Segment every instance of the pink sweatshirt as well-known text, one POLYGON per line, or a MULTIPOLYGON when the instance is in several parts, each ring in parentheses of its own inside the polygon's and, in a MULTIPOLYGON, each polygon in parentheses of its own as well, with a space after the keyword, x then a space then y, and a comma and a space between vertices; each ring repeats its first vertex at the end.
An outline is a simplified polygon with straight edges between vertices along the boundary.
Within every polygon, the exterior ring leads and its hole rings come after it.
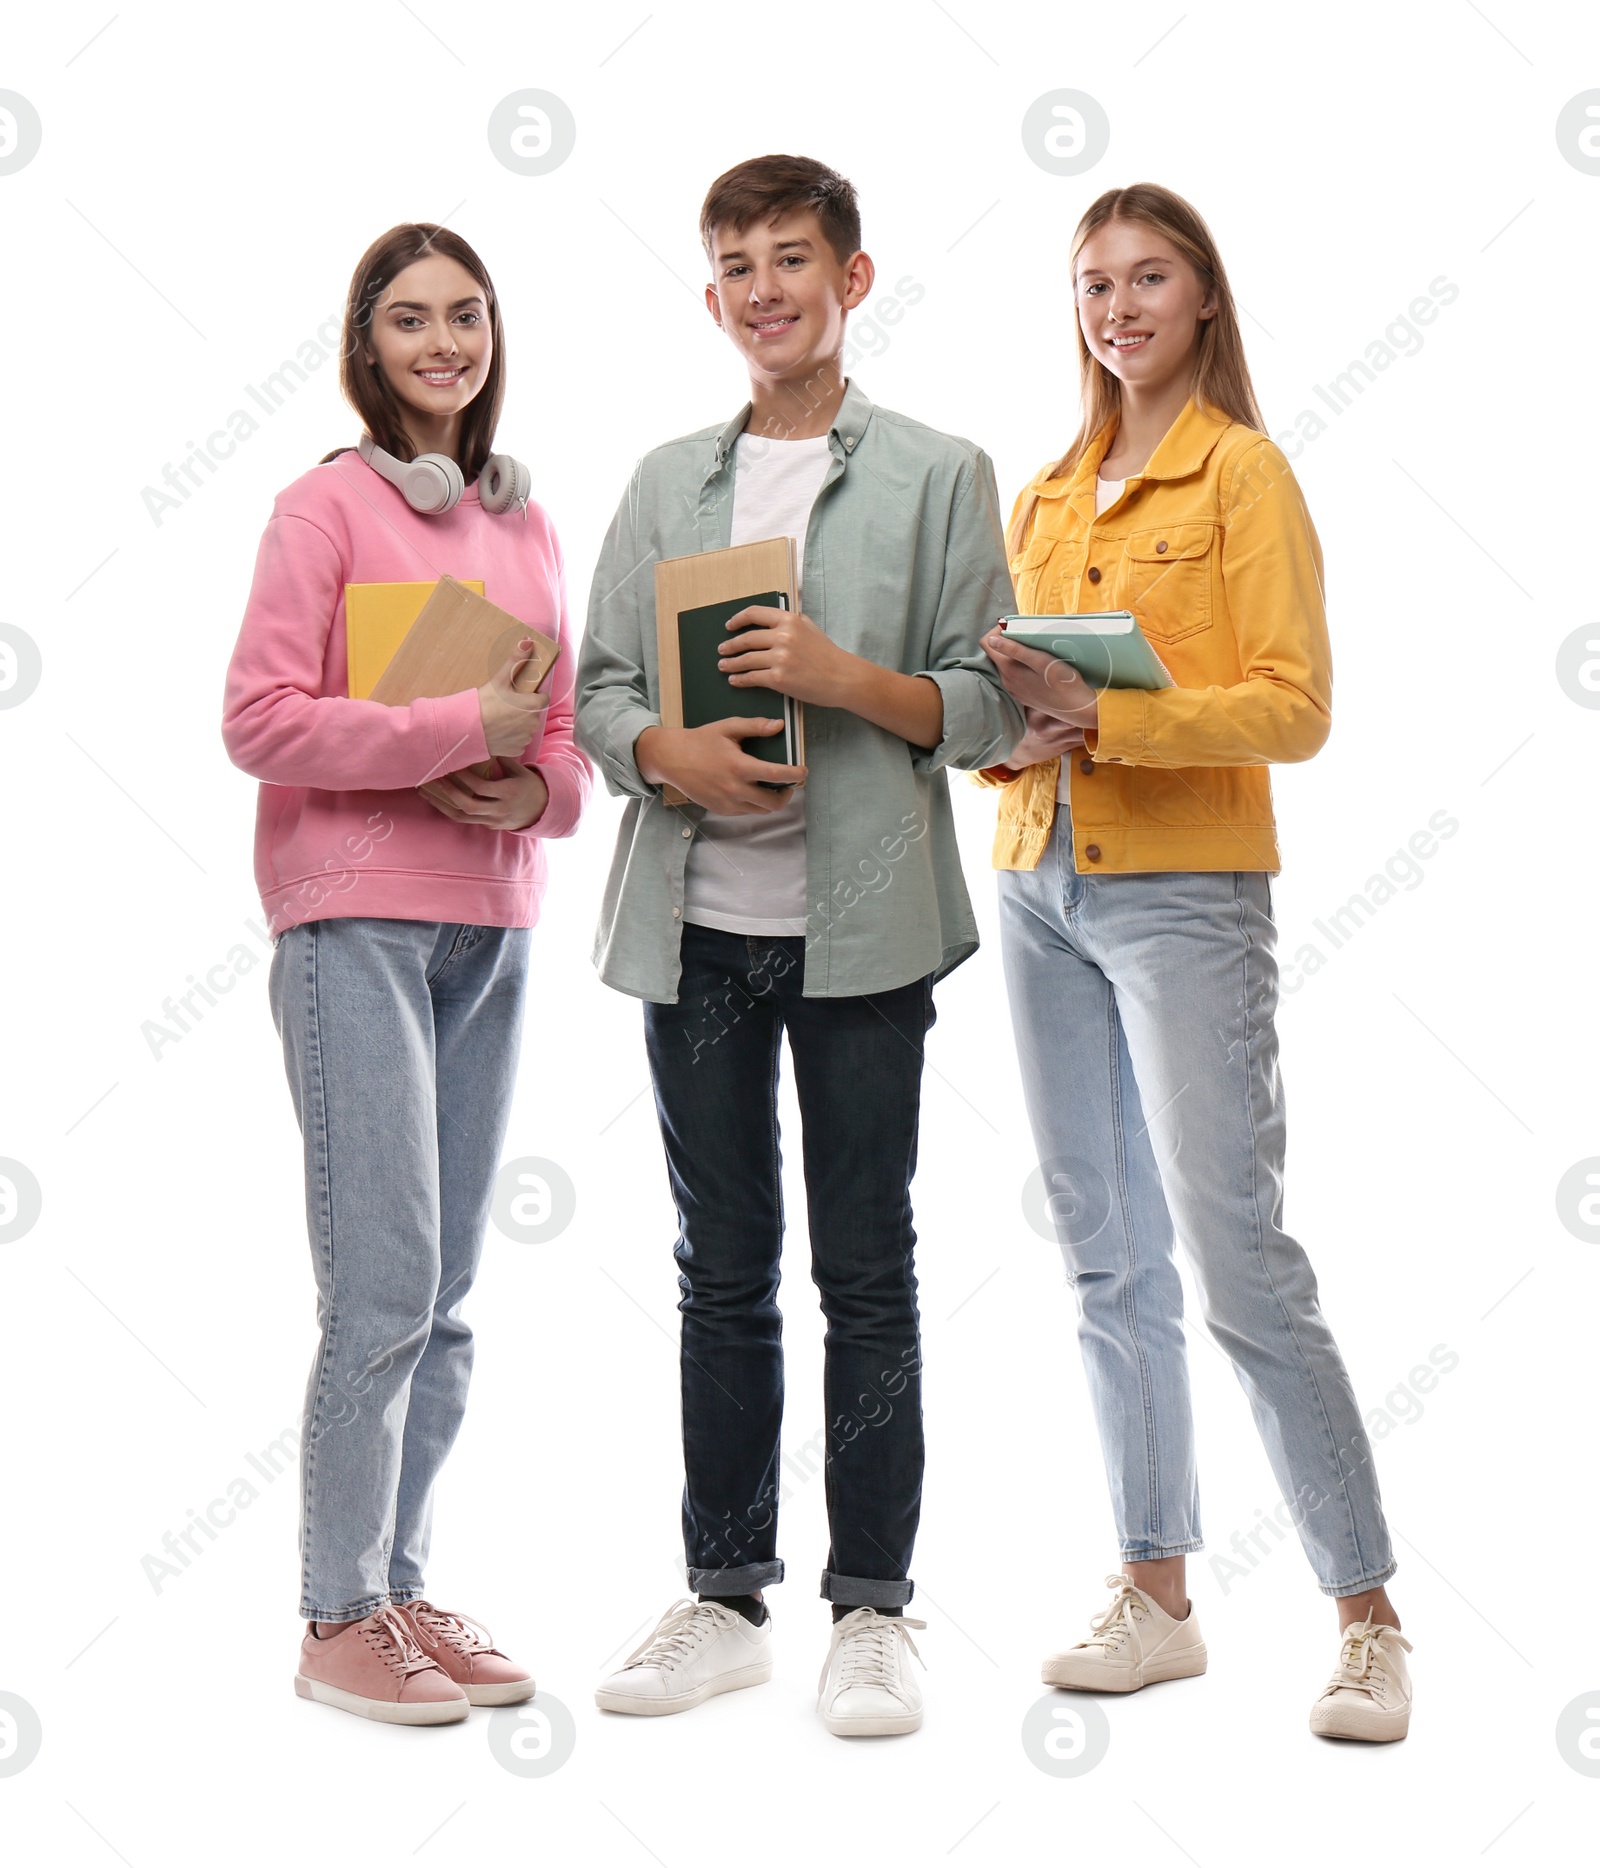
POLYGON ((535 924, 547 873, 542 840, 572 834, 588 795, 592 773, 571 735, 575 645, 569 632, 562 556, 553 529, 539 505, 497 516, 484 512, 474 484, 447 515, 422 515, 353 451, 309 471, 279 495, 259 549, 253 585, 227 678, 222 736, 233 763, 261 781, 255 845, 255 878, 272 932, 321 918, 367 916, 517 927, 535 924), (345 585, 434 580, 444 574, 481 581, 487 598, 563 645, 547 686, 553 697, 542 738, 523 760, 536 764, 549 789, 549 805, 537 823, 518 833, 457 824, 434 809, 414 787, 488 756, 475 689, 398 708, 347 697, 345 585))

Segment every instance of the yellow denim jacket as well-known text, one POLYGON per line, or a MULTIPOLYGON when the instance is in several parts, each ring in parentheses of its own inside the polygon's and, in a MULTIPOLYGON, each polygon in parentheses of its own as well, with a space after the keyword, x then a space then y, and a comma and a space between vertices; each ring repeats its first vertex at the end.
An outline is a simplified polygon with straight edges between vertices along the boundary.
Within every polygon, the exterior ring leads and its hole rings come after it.
MULTIPOLYGON (((1010 561, 1020 614, 1053 614, 1121 608, 1131 610, 1177 684, 1165 690, 1106 689, 1099 693, 1098 727, 1070 767, 1070 799, 1075 867, 1080 873, 1228 869, 1278 871, 1279 859, 1267 764, 1309 759, 1322 747, 1330 727, 1331 673, 1319 541, 1289 463, 1271 439, 1200 406, 1191 398, 1146 463, 1102 514, 1095 514, 1096 472, 1113 436, 1108 427, 1089 445, 1072 477, 1052 480, 1044 468, 1018 499, 1040 496, 1021 549, 1010 561)), ((1032 869, 1041 858, 1054 822, 1059 759, 1012 774, 1003 766, 978 774, 979 782, 1002 786, 993 858, 997 869, 1032 869)))

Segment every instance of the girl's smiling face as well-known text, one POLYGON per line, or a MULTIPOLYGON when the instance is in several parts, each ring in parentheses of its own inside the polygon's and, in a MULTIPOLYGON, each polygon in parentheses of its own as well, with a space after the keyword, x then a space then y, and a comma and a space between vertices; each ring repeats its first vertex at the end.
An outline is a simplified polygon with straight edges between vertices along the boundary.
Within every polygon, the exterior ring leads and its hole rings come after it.
POLYGON ((1193 369, 1201 324, 1215 314, 1216 304, 1204 280, 1163 235, 1142 222, 1112 220, 1086 237, 1076 258, 1075 287, 1080 324, 1090 353, 1124 384, 1157 391, 1193 369))
POLYGON ((375 309, 367 337, 367 352, 407 412, 417 414, 434 431, 461 414, 483 385, 493 351, 488 307, 483 286, 457 260, 435 253, 408 265, 391 280, 375 309))

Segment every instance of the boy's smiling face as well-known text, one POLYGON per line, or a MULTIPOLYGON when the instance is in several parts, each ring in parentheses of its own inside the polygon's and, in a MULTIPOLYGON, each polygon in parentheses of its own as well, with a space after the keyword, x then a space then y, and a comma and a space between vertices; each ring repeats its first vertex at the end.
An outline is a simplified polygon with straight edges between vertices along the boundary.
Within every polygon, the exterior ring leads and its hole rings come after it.
POLYGON ((712 282, 706 286, 706 305, 714 320, 739 349, 753 381, 779 382, 804 377, 837 358, 844 344, 846 314, 862 302, 871 290, 874 276, 872 261, 860 250, 841 263, 826 239, 814 209, 791 211, 772 223, 755 222, 743 230, 719 225, 712 234, 712 282))

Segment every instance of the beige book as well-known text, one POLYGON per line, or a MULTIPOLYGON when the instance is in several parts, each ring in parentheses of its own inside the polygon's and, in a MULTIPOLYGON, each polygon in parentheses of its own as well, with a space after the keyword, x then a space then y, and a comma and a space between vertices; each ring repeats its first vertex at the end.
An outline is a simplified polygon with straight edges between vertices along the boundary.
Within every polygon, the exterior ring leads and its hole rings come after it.
MULTIPOLYGON (((789 610, 798 610, 794 541, 787 536, 655 562, 659 708, 663 726, 681 728, 684 723, 683 665, 679 640, 679 614, 773 590, 785 593, 789 610)), ((804 708, 799 701, 786 703, 792 714, 794 763, 804 763, 804 708)), ((662 785, 663 802, 680 806, 689 800, 673 786, 662 785)))
MULTIPOLYGON (((392 657, 372 686, 369 698, 390 705, 407 705, 414 699, 440 697, 480 687, 498 671, 523 637, 532 637, 536 645, 512 684, 519 693, 536 691, 559 655, 559 644, 448 575, 441 577, 392 657)), ((481 777, 499 776, 499 765, 492 759, 467 768, 481 777)))

